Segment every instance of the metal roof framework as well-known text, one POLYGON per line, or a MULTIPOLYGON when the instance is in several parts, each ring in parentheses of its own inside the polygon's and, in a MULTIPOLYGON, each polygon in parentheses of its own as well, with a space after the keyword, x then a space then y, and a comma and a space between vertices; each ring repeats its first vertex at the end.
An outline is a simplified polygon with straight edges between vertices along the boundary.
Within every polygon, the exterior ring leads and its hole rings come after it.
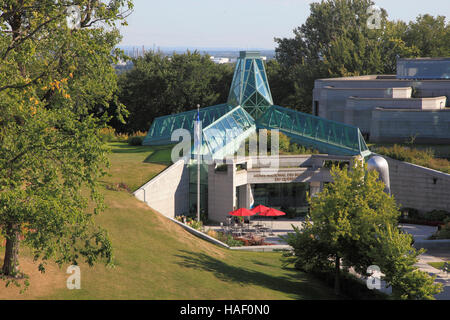
POLYGON ((279 106, 273 105, 266 112, 257 122, 258 128, 273 129, 277 129, 290 137, 294 141, 302 145, 317 149, 323 153, 338 155, 360 155, 364 157, 370 155, 370 151, 365 142, 359 128, 349 125, 329 120, 279 106))

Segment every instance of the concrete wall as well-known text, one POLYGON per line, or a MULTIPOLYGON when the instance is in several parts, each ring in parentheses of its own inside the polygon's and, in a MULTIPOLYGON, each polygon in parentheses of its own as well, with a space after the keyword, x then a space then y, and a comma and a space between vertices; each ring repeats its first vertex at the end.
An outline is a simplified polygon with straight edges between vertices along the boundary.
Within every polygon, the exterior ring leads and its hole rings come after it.
POLYGON ((441 97, 421 98, 368 98, 350 97, 347 99, 346 108, 348 109, 353 108, 370 109, 374 109, 378 107, 386 109, 412 109, 435 110, 443 109, 446 104, 446 96, 439 96, 441 97))
POLYGON ((416 142, 421 143, 450 143, 450 109, 437 111, 419 110, 398 110, 376 109, 372 111, 372 116, 370 134, 370 142, 404 142, 412 137, 416 137, 416 142))
POLYGON ((415 208, 423 212, 427 212, 436 209, 450 211, 450 175, 445 173, 404 162, 398 161, 387 157, 383 157, 388 161, 391 187, 391 191, 397 202, 403 207, 415 208))
POLYGON ((236 171, 234 164, 228 164, 226 172, 215 172, 215 165, 209 165, 208 174, 208 218, 213 221, 220 222, 226 222, 226 217, 228 216, 228 212, 233 211, 235 206, 237 206, 236 201, 236 185, 233 177, 236 171))
MULTIPOLYGON (((450 80, 420 80, 420 81, 396 79, 396 76, 368 75, 370 76, 349 77, 330 79, 319 79, 315 81, 315 86, 313 92, 313 102, 322 100, 320 103, 323 107, 325 113, 328 108, 333 109, 333 100, 340 104, 345 95, 358 97, 391 98, 407 98, 411 97, 410 91, 401 91, 404 90, 410 90, 414 87, 415 97, 420 98, 447 96, 446 106, 450 107, 450 80), (361 91, 365 91, 372 96, 365 96, 361 91), (347 95, 346 90, 355 92, 347 95), (328 101, 331 101, 331 105, 327 106, 328 101), (392 90, 392 96, 388 93, 392 90), (384 91, 384 95, 379 94, 384 91), (337 91, 342 89, 342 92, 337 91)), ((330 119, 326 116, 318 115, 330 119)), ((314 108, 314 102, 312 107, 314 108)))
POLYGON ((371 132, 372 120, 372 111, 377 108, 390 109, 395 109, 408 110, 412 109, 421 110, 430 110, 434 109, 439 110, 446 104, 446 97, 420 98, 415 99, 371 98, 362 98, 348 97, 345 107, 342 111, 344 118, 343 122, 355 126, 359 127, 362 133, 373 135, 371 132))
POLYGON ((180 160, 161 173, 146 184, 133 193, 138 199, 147 203, 152 208, 158 211, 168 217, 173 218, 177 215, 185 214, 189 212, 189 173, 184 161, 180 160))
POLYGON ((314 100, 319 102, 319 116, 325 118, 336 121, 344 122, 344 116, 343 112, 348 98, 352 96, 364 98, 410 98, 412 90, 410 87, 402 88, 335 88, 327 87, 322 89, 315 89, 314 100))

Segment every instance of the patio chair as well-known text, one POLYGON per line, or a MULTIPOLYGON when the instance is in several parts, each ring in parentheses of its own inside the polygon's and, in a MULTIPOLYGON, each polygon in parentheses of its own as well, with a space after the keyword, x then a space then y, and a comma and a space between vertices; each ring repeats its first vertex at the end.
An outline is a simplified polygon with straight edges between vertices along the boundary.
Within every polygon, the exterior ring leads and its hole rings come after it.
POLYGON ((232 230, 232 235, 235 236, 242 236, 242 227, 241 227, 237 225, 235 225, 235 226, 232 230))

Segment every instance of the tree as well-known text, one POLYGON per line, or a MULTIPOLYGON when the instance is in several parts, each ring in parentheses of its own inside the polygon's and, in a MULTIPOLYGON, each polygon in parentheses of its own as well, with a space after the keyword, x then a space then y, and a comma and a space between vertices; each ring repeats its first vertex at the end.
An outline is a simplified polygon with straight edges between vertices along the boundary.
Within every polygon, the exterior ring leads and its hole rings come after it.
POLYGON ((450 37, 450 23, 446 23, 446 16, 438 16, 434 17, 428 14, 417 16, 416 22, 410 22, 402 38, 410 46, 416 47, 419 51, 421 57, 446 57, 450 56, 450 45, 449 41, 450 37))
POLYGON ((418 252, 412 247, 410 235, 404 234, 398 229, 397 220, 400 213, 393 197, 383 192, 384 184, 378 180, 378 173, 374 171, 367 171, 367 166, 356 162, 354 166, 342 168, 335 166, 330 170, 334 181, 326 185, 320 193, 310 199, 311 207, 310 219, 302 230, 297 229, 295 234, 290 235, 286 238, 288 242, 295 250, 295 264, 308 271, 315 270, 329 270, 333 266, 335 277, 335 293, 340 294, 340 281, 343 264, 347 268, 352 268, 358 273, 364 276, 368 267, 375 264, 379 266, 384 274, 385 278, 394 289, 395 297, 403 298, 408 297, 421 298, 428 298, 439 292, 439 286, 432 283, 434 279, 416 270, 414 265, 417 261, 418 252), (422 292, 417 293, 419 287, 422 292))
POLYGON ((124 126, 116 123, 112 124, 120 131, 132 132, 148 130, 155 117, 191 110, 199 104, 203 107, 226 102, 232 78, 233 70, 231 66, 214 64, 207 55, 202 56, 199 52, 188 52, 184 54, 174 54, 170 56, 165 56, 160 52, 149 52, 145 56, 134 60, 134 66, 132 70, 120 76, 118 94, 120 102, 126 105, 130 114, 127 120, 128 124, 124 126))
POLYGON ((124 0, 111 1, 107 4, 96 0, 59 1, 45 0, 8 0, 0 3, 0 123, 0 224, 1 234, 6 240, 5 254, 1 271, 8 284, 22 276, 19 267, 19 250, 21 244, 30 248, 36 261, 40 261, 39 270, 44 273, 46 261, 53 259, 60 265, 67 263, 78 264, 82 258, 90 265, 101 259, 112 264, 113 253, 106 231, 96 226, 93 219, 104 207, 101 195, 98 190, 98 180, 105 172, 107 165, 107 149, 100 139, 99 130, 104 127, 108 117, 98 118, 94 115, 99 105, 106 108, 116 88, 116 78, 111 63, 117 60, 120 53, 114 49, 120 38, 116 23, 124 22, 127 8, 132 9, 132 2, 124 0), (68 8, 79 10, 79 25, 72 30, 67 22, 68 8))

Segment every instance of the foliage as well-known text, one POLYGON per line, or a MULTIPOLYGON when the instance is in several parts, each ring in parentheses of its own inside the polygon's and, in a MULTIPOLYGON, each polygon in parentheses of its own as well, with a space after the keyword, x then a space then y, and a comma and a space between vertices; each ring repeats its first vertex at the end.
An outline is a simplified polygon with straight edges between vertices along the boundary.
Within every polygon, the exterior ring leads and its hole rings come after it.
POLYGON ((438 294, 442 289, 442 284, 438 283, 434 283, 435 277, 431 277, 425 272, 419 270, 414 265, 418 260, 417 256, 425 251, 423 250, 416 251, 412 246, 412 236, 408 234, 404 234, 396 228, 391 225, 386 225, 386 227, 379 227, 377 233, 376 245, 371 248, 369 255, 373 260, 374 264, 378 265, 384 274, 384 280, 392 286, 392 295, 395 299, 422 300, 420 299, 433 300, 433 295, 438 294))
POLYGON ((304 112, 311 112, 314 81, 319 78, 341 77, 374 74, 395 74, 397 58, 429 57, 450 56, 450 46, 448 42, 450 31, 450 24, 445 22, 445 17, 441 16, 433 17, 429 15, 419 16, 415 22, 389 21, 385 10, 381 8, 381 29, 368 29, 367 22, 369 17, 368 10, 375 3, 370 0, 327 0, 319 2, 313 2, 310 6, 310 15, 304 24, 294 29, 292 38, 276 38, 276 61, 272 61, 267 64, 268 77, 272 85, 272 93, 274 100, 279 104, 291 107, 304 112))
POLYGON ((216 232, 215 236, 213 236, 213 237, 222 242, 226 244, 231 247, 240 247, 244 245, 244 242, 238 239, 235 239, 232 235, 226 234, 222 232, 216 232))
POLYGON ((393 197, 383 192, 384 184, 378 180, 378 173, 374 171, 367 171, 367 166, 356 163, 354 167, 342 169, 334 165, 331 171, 333 182, 324 186, 324 190, 310 199, 311 207, 310 218, 306 222, 302 230, 295 229, 295 233, 287 236, 286 240, 294 249, 295 254, 290 261, 295 263, 296 267, 306 271, 323 271, 327 272, 334 267, 336 293, 340 290, 341 264, 345 266, 344 271, 351 267, 359 274, 364 275, 369 266, 376 265, 380 267, 386 281, 394 288, 394 298, 428 299, 439 292, 439 286, 433 284, 433 279, 417 270, 414 266, 421 251, 417 251, 411 246, 412 239, 410 235, 402 233, 397 226, 397 219, 400 213, 393 197))
POLYGON ((423 150, 412 147, 395 144, 395 145, 390 147, 384 146, 375 147, 374 152, 384 155, 397 160, 407 162, 437 170, 448 173, 450 173, 450 161, 446 159, 436 158, 433 149, 429 148, 423 150))
POLYGON ((207 55, 203 56, 198 52, 187 52, 183 54, 174 54, 169 57, 160 52, 149 52, 145 56, 133 60, 134 66, 132 70, 119 76, 119 87, 118 94, 120 102, 126 105, 130 113, 126 125, 116 121, 111 123, 120 132, 131 132, 140 130, 147 131, 155 117, 187 111, 196 108, 197 104, 203 107, 221 103, 227 100, 229 86, 231 82, 233 71, 232 66, 214 64, 207 55))
POLYGON ((438 230, 435 234, 431 236, 431 239, 441 240, 446 239, 450 239, 450 218, 447 218, 444 222, 444 224, 441 224, 438 229, 438 230))
POLYGON ((100 135, 100 139, 104 142, 112 142, 116 140, 116 133, 114 128, 108 127, 104 127, 106 128, 102 128, 99 133, 100 135))
MULTIPOLYGON (((284 155, 288 154, 299 155, 304 154, 308 155, 315 154, 319 154, 318 150, 308 148, 295 142, 291 140, 291 138, 282 132, 278 131, 279 151, 278 149, 279 154, 284 155)), ((270 155, 272 151, 272 137, 273 133, 272 130, 266 130, 266 142, 267 150, 261 150, 260 138, 260 134, 256 134, 256 139, 259 152, 267 152, 268 155, 270 155)), ((251 137, 245 140, 245 147, 246 155, 250 154, 249 148, 250 144, 250 139, 253 139, 255 137, 251 137)))
POLYGON ((186 221, 186 225, 187 225, 193 228, 194 229, 198 230, 202 230, 203 226, 203 222, 202 221, 198 221, 189 217, 188 217, 186 221))
POLYGON ((144 139, 144 137, 140 136, 132 136, 128 138, 128 144, 132 146, 138 146, 142 145, 142 143, 144 139))
MULTIPOLYGON (((96 115, 100 108, 106 111, 116 89, 116 76, 111 64, 122 55, 114 48, 121 38, 117 26, 124 23, 125 10, 132 8, 132 2, 125 0, 111 1, 107 4, 96 0, 58 1, 45 0, 1 1, 0 8, 0 149, 0 226, 2 235, 6 238, 5 257, 2 270, 5 278, 20 276, 19 263, 19 243, 30 248, 41 272, 45 272, 45 263, 52 258, 60 265, 67 263, 76 264, 84 259, 90 266, 101 259, 111 265, 113 258, 112 248, 106 231, 96 226, 92 220, 104 207, 101 195, 98 191, 98 179, 104 175, 108 162, 106 156, 109 149, 103 144, 101 131, 109 117, 106 112, 101 118, 96 115), (69 29, 66 20, 66 8, 76 4, 81 10, 81 20, 79 29, 69 29)), ((119 105, 116 111, 119 118, 123 106, 119 105)))

